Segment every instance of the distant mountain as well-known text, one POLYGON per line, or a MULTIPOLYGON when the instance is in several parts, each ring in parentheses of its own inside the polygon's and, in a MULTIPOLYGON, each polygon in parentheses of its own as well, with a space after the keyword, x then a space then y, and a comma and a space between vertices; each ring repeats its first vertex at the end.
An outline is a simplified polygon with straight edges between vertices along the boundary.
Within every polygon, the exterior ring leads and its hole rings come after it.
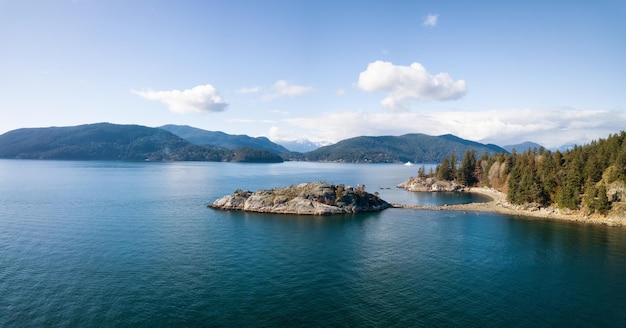
POLYGON ((491 155, 502 152, 507 153, 503 148, 491 144, 487 145, 459 138, 452 135, 432 136, 421 134, 409 134, 401 136, 381 136, 377 137, 363 136, 344 140, 332 145, 323 147, 303 155, 303 160, 316 161, 326 161, 368 163, 385 163, 406 162, 410 161, 414 163, 436 163, 454 153, 459 159, 463 158, 465 151, 472 148, 475 152, 476 156, 480 156, 484 153, 491 155))
POLYGON ((569 144, 565 144, 555 149, 561 152, 565 152, 573 149, 578 145, 574 143, 567 143, 569 144))
POLYGON ((245 147, 249 148, 269 151, 275 154, 280 154, 289 152, 289 150, 282 146, 275 143, 264 137, 259 137, 255 138, 245 135, 232 135, 217 131, 209 131, 184 125, 164 125, 159 128, 170 132, 196 145, 211 145, 225 148, 233 150, 238 148, 245 147))
POLYGON ((160 161, 165 160, 188 161, 237 161, 278 162, 282 161, 281 157, 266 151, 242 148, 236 152, 213 146, 206 147, 193 144, 165 130, 136 125, 119 125, 107 123, 91 124, 67 127, 27 128, 10 131, 0 136, 0 158, 33 159, 90 160, 103 160, 160 161))
POLYGON ((322 146, 307 139, 300 139, 298 140, 277 142, 282 146, 293 152, 298 152, 303 153, 312 151, 317 149, 322 146))
POLYGON ((518 144, 511 145, 507 145, 502 147, 503 148, 509 152, 511 152, 515 148, 516 152, 521 153, 530 149, 534 149, 534 148, 538 149, 542 148, 546 148, 536 143, 528 141, 525 141, 525 142, 518 144))

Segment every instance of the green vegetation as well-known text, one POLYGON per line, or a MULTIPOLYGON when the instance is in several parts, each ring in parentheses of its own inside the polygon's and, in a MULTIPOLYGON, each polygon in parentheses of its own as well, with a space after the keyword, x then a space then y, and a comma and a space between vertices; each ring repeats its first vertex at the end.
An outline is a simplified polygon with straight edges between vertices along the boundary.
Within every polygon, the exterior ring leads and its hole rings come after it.
MULTIPOLYGON (((466 150, 471 149, 478 153, 486 153, 492 155, 505 151, 498 146, 481 144, 449 135, 435 137, 421 134, 410 134, 402 136, 360 137, 350 139, 306 153, 291 152, 263 137, 253 138, 243 135, 229 135, 222 132, 212 132, 187 126, 169 125, 156 128, 134 125, 120 125, 103 123, 76 126, 26 129, 19 129, 0 135, 0 158, 87 160, 104 160, 161 161, 165 160, 186 161, 263 162, 277 163, 286 160, 370 163, 395 163, 411 161, 417 163, 434 163, 451 153, 460 158, 466 150)), ((454 171, 448 178, 456 178, 454 171)))
POLYGON ((135 125, 120 125, 105 123, 92 124, 68 127, 33 128, 13 130, 0 136, 0 158, 31 159, 84 160, 117 160, 140 161, 227 161, 250 162, 283 162, 279 156, 268 151, 248 148, 242 148, 235 151, 215 146, 205 146, 195 145, 165 130, 135 125))
POLYGON ((243 147, 239 148, 232 152, 232 156, 229 157, 229 161, 234 162, 243 162, 266 163, 275 163, 282 162, 282 158, 276 154, 266 150, 249 148, 250 147, 243 147))
POLYGON ((478 180, 476 173, 477 167, 477 163, 475 157, 474 151, 470 149, 470 150, 466 151, 461 164, 457 171, 457 180, 460 184, 465 185, 474 185, 478 180))
POLYGON ((456 179, 459 183, 469 186, 477 185, 490 186, 505 192, 509 202, 516 204, 534 203, 543 206, 557 204, 559 208, 578 209, 591 213, 605 214, 611 210, 613 203, 626 200, 624 196, 626 189, 626 132, 621 132, 583 146, 578 146, 562 153, 558 151, 552 152, 543 148, 535 148, 519 153, 514 151, 510 154, 501 153, 491 156, 483 155, 480 160, 476 160, 474 152, 467 150, 461 163, 458 167, 453 154, 443 160, 434 173, 437 178, 445 180, 456 179))
POLYGON ((289 152, 289 150, 275 143, 264 137, 258 137, 254 138, 246 135, 232 135, 217 131, 209 131, 184 125, 166 125, 159 128, 172 133, 196 145, 207 145, 234 150, 241 148, 264 150, 277 154, 281 154, 289 152))
POLYGON ((451 135, 435 136, 430 136, 422 134, 408 134, 401 136, 387 136, 373 137, 365 136, 348 139, 329 146, 322 147, 316 150, 297 156, 291 152, 288 158, 293 159, 313 161, 323 161, 361 163, 403 163, 409 161, 416 163, 437 163, 444 157, 452 153, 459 157, 468 149, 472 149, 477 153, 487 153, 491 155, 507 151, 495 145, 487 145, 462 139, 451 135))

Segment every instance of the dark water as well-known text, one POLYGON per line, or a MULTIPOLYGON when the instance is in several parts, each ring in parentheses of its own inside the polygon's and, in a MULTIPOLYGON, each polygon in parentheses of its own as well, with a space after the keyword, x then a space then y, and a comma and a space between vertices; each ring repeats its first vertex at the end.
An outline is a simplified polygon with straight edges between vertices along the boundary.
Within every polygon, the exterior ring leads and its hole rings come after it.
POLYGON ((369 192, 378 191, 387 201, 428 205, 469 201, 464 195, 411 194, 394 186, 417 172, 416 166, 290 163, 278 164, 66 162, 0 160, 0 327, 181 326, 369 326, 373 327, 408 326, 507 326, 542 327, 599 326, 619 327, 626 325, 626 229, 507 217, 503 215, 390 209, 381 213, 332 217, 283 216, 214 211, 205 207, 213 200, 238 188, 253 190, 320 180, 351 185, 364 184, 369 192))

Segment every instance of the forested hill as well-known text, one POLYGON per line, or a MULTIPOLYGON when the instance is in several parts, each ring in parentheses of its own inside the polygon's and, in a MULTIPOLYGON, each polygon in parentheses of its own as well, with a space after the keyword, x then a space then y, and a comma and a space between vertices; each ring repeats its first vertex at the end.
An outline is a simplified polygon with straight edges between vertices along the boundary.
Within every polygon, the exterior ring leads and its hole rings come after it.
POLYGON ((504 168, 503 172, 508 172, 507 192, 509 201, 517 204, 528 203, 550 204, 555 202, 560 208, 579 209, 585 209, 591 212, 605 213, 612 207, 619 206, 624 207, 626 187, 626 132, 612 135, 605 139, 600 139, 584 146, 576 146, 572 149, 563 153, 559 152, 529 150, 520 154, 513 154, 492 159, 493 164, 504 168))
MULTIPOLYGON (((600 139, 583 146, 576 146, 565 152, 547 150, 542 147, 530 149, 520 153, 514 152, 509 154, 499 153, 493 156, 482 156, 478 160, 473 152, 467 152, 463 157, 462 163, 458 165, 459 157, 443 158, 434 175, 441 180, 455 180, 466 186, 479 185, 493 187, 507 194, 508 201, 514 204, 535 204, 539 206, 557 205, 560 209, 578 210, 588 214, 599 213, 626 216, 626 132, 622 131, 618 134, 609 135, 606 139, 600 139)), ((422 168, 417 174, 424 176, 426 171, 422 168)))
POLYGON ((303 160, 316 161, 329 161, 363 163, 396 163, 400 162, 427 163, 436 163, 453 153, 460 159, 467 150, 472 149, 477 154, 484 154, 493 155, 500 152, 507 153, 505 150, 495 145, 487 145, 459 138, 451 135, 433 136, 422 134, 408 134, 400 136, 381 136, 377 137, 365 136, 343 140, 335 144, 323 147, 303 155, 303 160))
POLYGON ((243 148, 234 151, 212 146, 211 147, 195 145, 165 130, 136 125, 119 125, 107 123, 99 123, 67 127, 26 128, 10 131, 0 136, 0 158, 33 159, 92 160, 107 160, 158 161, 168 160, 185 161, 229 161, 252 162, 282 162, 281 158, 275 154, 262 150, 243 148))
POLYGON ((280 154, 289 152, 289 150, 282 146, 275 143, 264 137, 259 137, 255 138, 245 135, 232 135, 217 131, 209 131, 184 125, 165 125, 160 128, 170 132, 194 144, 201 145, 211 145, 225 148, 233 150, 239 148, 244 147, 270 151, 275 154, 280 154))

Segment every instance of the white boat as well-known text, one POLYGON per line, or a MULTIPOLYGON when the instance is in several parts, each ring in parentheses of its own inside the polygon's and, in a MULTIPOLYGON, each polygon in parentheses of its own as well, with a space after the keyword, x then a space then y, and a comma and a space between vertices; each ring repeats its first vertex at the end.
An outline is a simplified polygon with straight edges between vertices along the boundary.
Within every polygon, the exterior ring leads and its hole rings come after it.
POLYGON ((403 165, 407 166, 411 166, 414 164, 409 161, 407 162, 403 165))

